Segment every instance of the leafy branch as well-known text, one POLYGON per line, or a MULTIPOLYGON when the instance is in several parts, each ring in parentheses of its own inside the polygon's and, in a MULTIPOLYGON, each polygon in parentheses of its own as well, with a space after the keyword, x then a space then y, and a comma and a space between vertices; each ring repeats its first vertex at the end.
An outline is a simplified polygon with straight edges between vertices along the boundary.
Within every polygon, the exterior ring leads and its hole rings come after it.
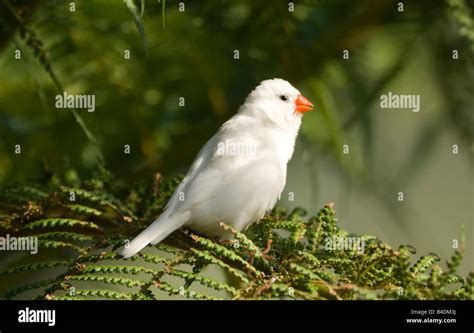
MULTIPOLYGON (((238 232, 221 221, 220 226, 234 234, 234 241, 220 242, 184 229, 177 231, 159 245, 147 247, 144 251, 128 259, 121 258, 115 250, 145 227, 151 218, 159 214, 180 180, 174 179, 165 181, 160 177, 154 177, 128 188, 121 188, 112 183, 110 174, 102 169, 95 178, 73 184, 54 175, 45 185, 33 184, 5 188, 0 193, 0 233, 17 237, 37 237, 39 241, 39 255, 23 255, 0 271, 1 299, 28 298, 59 300, 66 299, 137 299, 149 300, 173 297, 199 299, 342 299, 473 299, 474 272, 463 278, 457 272, 463 256, 465 244, 462 236, 458 248, 447 262, 447 271, 439 266, 440 258, 434 254, 423 255, 417 261, 414 257, 416 252, 412 246, 401 246, 395 249, 370 235, 352 235, 338 227, 333 205, 325 205, 315 217, 305 218, 306 210, 299 208, 291 212, 279 206, 244 233, 238 232), (339 250, 326 247, 328 239, 355 238, 363 240, 365 246, 362 252, 356 248, 339 250), (218 278, 208 274, 208 268, 222 272, 226 278, 218 278)), ((3 252, 3 258, 12 254, 3 252)))
MULTIPOLYGON (((37 36, 35 32, 27 26, 26 22, 17 14, 15 7, 11 4, 9 0, 2 0, 12 17, 16 27, 18 27, 21 37, 33 53, 35 58, 37 58, 44 69, 52 81, 56 89, 57 93, 62 94, 64 90, 63 86, 55 73, 49 60, 47 53, 44 49, 44 44, 37 36)), ((94 134, 90 130, 82 117, 75 108, 70 108, 72 114, 76 122, 96 150, 98 156, 101 163, 104 164, 105 161, 97 140, 94 134)))

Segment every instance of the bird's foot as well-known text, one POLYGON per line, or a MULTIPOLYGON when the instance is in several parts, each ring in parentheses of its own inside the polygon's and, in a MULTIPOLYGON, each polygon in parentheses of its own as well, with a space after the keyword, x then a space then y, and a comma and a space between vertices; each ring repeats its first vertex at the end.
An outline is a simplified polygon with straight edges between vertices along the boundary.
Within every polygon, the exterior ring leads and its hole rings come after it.
POLYGON ((237 247, 239 243, 239 241, 235 239, 225 239, 221 240, 218 240, 218 243, 221 245, 229 245, 233 247, 237 247))
POLYGON ((333 209, 335 205, 333 202, 328 202, 330 203, 326 203, 324 206, 324 207, 333 209))

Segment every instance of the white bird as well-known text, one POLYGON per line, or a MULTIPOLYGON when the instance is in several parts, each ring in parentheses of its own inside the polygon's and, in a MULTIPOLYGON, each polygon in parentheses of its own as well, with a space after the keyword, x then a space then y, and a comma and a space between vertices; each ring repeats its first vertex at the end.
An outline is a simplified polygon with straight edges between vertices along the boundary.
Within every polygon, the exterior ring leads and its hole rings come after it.
POLYGON ((201 149, 185 177, 170 199, 161 215, 146 229, 120 250, 121 255, 127 258, 134 255, 150 243, 157 244, 171 233, 184 225, 210 237, 231 238, 230 234, 219 225, 221 221, 240 231, 263 217, 266 212, 273 208, 280 196, 286 183, 287 165, 292 156, 303 113, 312 109, 314 105, 288 82, 281 79, 264 80, 250 93, 237 113, 220 127, 216 134, 201 149))

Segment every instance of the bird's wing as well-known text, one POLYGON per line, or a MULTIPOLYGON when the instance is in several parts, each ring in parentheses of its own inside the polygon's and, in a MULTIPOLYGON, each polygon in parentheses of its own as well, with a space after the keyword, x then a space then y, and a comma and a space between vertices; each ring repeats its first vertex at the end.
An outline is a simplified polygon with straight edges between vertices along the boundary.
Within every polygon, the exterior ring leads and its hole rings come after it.
POLYGON ((178 209, 178 207, 183 208, 184 205, 180 204, 186 202, 186 200, 180 201, 181 193, 186 193, 186 190, 195 178, 200 172, 208 163, 211 158, 214 151, 213 146, 216 145, 215 141, 218 141, 215 134, 201 149, 190 168, 188 172, 182 181, 178 186, 168 202, 164 210, 172 210, 176 211, 185 209, 178 209))
POLYGON ((243 157, 236 154, 223 154, 218 151, 220 143, 225 142, 227 137, 232 137, 234 141, 242 140, 251 145, 258 145, 258 139, 248 135, 248 129, 234 119, 223 125, 215 135, 203 146, 182 182, 177 188, 168 203, 166 207, 172 214, 184 212, 196 206, 201 204, 214 196, 219 195, 217 188, 221 187, 226 178, 245 163, 248 163, 248 157, 243 157))

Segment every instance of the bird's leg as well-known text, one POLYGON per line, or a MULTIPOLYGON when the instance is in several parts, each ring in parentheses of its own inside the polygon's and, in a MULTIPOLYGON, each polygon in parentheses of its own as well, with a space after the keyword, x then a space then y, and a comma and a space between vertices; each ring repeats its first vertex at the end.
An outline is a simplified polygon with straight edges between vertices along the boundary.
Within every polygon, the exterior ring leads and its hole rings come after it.
POLYGON ((264 255, 268 254, 269 250, 270 252, 271 246, 271 245, 273 241, 272 239, 268 239, 267 242, 266 248, 262 251, 263 256, 264 255))
POLYGON ((272 239, 268 239, 267 242, 267 244, 264 250, 261 252, 264 259, 271 260, 276 260, 273 256, 269 256, 268 254, 271 249, 271 245, 273 241, 272 239))
MULTIPOLYGON (((221 239, 217 241, 219 242, 218 243, 225 246, 227 245, 232 247, 236 250, 239 246, 239 241, 235 239, 221 239)), ((249 258, 247 262, 248 262, 249 265, 253 265, 254 259, 254 255, 250 252, 244 251, 244 253, 248 254, 249 258)), ((252 273, 250 269, 246 268, 244 268, 244 270, 247 274, 248 276, 252 276, 252 273)))
MULTIPOLYGON (((268 255, 268 254, 271 249, 271 245, 273 241, 274 240, 269 239, 265 248, 262 252, 261 250, 262 257, 267 260, 270 260, 275 261, 276 259, 275 257, 268 255)), ((255 257, 252 252, 248 252, 249 258, 248 262, 250 265, 254 265, 253 264, 255 257)))
MULTIPOLYGON (((269 260, 276 261, 275 257, 268 255, 271 249, 271 245, 273 241, 274 240, 268 239, 267 242, 266 246, 261 252, 262 257, 267 260, 269 260)), ((229 245, 235 248, 239 248, 239 241, 235 239, 221 239, 217 242, 222 245, 229 245)), ((247 261, 249 265, 253 265, 255 259, 255 255, 251 252, 247 251, 244 252, 249 256, 248 261, 247 261)), ((251 276, 251 272, 248 270, 246 270, 247 274, 251 276)))

